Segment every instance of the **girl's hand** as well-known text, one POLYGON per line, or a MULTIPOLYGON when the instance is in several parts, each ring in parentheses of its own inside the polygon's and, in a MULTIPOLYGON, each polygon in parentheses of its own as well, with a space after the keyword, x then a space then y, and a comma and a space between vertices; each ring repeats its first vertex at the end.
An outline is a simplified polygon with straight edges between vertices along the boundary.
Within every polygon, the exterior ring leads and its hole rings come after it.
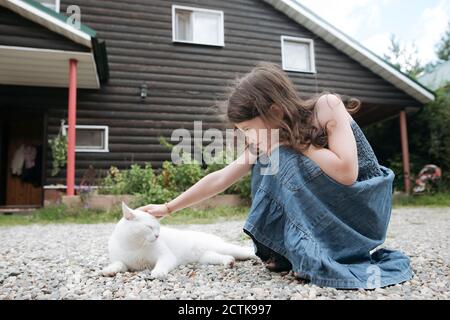
POLYGON ((169 214, 167 207, 163 204, 151 204, 137 208, 137 210, 140 210, 148 213, 158 218, 161 217, 165 216, 169 214))

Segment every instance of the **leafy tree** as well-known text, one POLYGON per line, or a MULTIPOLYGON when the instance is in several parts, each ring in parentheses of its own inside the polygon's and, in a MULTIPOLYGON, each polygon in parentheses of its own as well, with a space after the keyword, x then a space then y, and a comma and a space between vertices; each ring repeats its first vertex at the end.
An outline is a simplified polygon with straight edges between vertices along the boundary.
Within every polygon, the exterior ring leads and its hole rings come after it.
MULTIPOLYGON (((447 85, 436 91, 436 100, 426 105, 418 112, 408 116, 408 126, 411 174, 413 179, 423 166, 430 163, 438 165, 442 169, 444 189, 450 187, 450 144, 450 82, 447 85)), ((380 163, 393 169, 396 175, 394 187, 399 190, 403 189, 402 157, 400 139, 392 139, 392 133, 398 133, 400 129, 398 117, 381 122, 375 123, 365 128, 364 131, 374 150, 380 163)), ((384 55, 385 59, 402 71, 414 78, 423 70, 430 71, 437 65, 449 59, 450 47, 450 22, 448 29, 436 47, 436 53, 440 60, 422 67, 419 60, 415 56, 418 49, 409 50, 399 42, 395 36, 391 36, 391 45, 388 49, 389 53, 384 55)), ((394 135, 398 137, 399 133, 394 135)))
POLYGON ((388 48, 389 52, 386 54, 384 54, 384 58, 392 64, 398 69, 414 78, 416 78, 424 69, 423 65, 418 57, 418 49, 414 42, 410 48, 406 46, 401 44, 393 33, 390 38, 390 47, 388 48))
POLYGON ((450 56, 450 23, 449 21, 446 32, 437 45, 437 49, 436 53, 441 62, 445 62, 449 60, 450 56))
POLYGON ((445 62, 449 60, 450 56, 450 21, 447 27, 447 28, 447 29, 445 33, 440 40, 436 45, 436 53, 438 57, 437 61, 430 62, 426 64, 423 71, 428 73, 433 71, 436 67, 445 62))

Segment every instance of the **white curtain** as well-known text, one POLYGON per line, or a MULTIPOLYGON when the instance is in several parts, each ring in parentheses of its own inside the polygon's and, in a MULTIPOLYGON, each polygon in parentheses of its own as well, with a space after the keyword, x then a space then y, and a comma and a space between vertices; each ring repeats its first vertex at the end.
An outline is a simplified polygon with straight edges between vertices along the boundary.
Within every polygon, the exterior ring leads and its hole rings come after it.
POLYGON ((193 28, 194 34, 194 41, 196 42, 212 44, 221 44, 220 30, 221 30, 220 26, 221 16, 218 14, 206 12, 194 12, 194 24, 193 28))
POLYGON ((307 71, 311 71, 310 43, 304 43, 286 40, 284 40, 284 60, 285 58, 284 64, 286 68, 307 71))
POLYGON ((177 10, 176 13, 176 40, 189 41, 193 41, 192 24, 192 13, 191 11, 181 10, 177 10))
POLYGON ((78 129, 76 133, 76 140, 77 147, 79 147, 85 149, 103 149, 105 146, 105 134, 104 130, 94 129, 78 129))

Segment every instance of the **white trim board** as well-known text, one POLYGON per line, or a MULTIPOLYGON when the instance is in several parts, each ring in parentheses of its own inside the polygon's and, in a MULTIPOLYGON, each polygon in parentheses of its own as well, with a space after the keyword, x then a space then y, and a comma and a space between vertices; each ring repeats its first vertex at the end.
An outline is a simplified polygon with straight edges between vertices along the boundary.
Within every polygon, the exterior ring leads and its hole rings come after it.
POLYGON ((337 48, 351 57, 373 72, 422 103, 427 103, 435 100, 434 95, 423 87, 370 51, 334 27, 327 23, 300 4, 293 0, 263 0, 295 21, 337 48))
POLYGON ((297 37, 287 36, 281 35, 281 40, 282 63, 283 70, 302 73, 307 73, 314 74, 316 73, 315 58, 314 45, 314 41, 313 39, 297 37), (301 43, 305 43, 309 44, 309 50, 310 56, 309 54, 310 62, 310 70, 304 70, 293 68, 291 68, 287 67, 285 62, 286 60, 284 45, 285 40, 286 41, 297 42, 301 43))
POLYGON ((0 45, 0 84, 17 85, 25 85, 45 87, 68 87, 68 81, 69 59, 75 59, 78 61, 77 68, 77 88, 87 88, 96 89, 100 88, 100 83, 97 72, 93 53, 87 52, 67 51, 24 47, 8 46, 0 45))
MULTIPOLYGON (((67 189, 67 185, 44 185, 43 188, 45 190, 52 190, 67 189)), ((94 189, 98 189, 101 187, 97 185, 92 185, 94 186, 90 186, 90 188, 94 189)), ((79 185, 74 185, 75 189, 81 189, 84 187, 79 185)))

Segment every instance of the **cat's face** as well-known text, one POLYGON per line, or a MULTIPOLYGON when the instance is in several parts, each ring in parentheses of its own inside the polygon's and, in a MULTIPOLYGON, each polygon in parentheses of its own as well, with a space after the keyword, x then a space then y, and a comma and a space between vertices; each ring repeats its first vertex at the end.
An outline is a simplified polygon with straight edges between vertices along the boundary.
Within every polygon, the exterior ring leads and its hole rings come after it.
POLYGON ((122 201, 123 223, 124 232, 125 232, 127 240, 131 242, 136 245, 140 245, 153 243, 158 239, 160 231, 160 224, 158 219, 148 213, 144 212, 140 210, 134 210, 130 208, 122 201))

